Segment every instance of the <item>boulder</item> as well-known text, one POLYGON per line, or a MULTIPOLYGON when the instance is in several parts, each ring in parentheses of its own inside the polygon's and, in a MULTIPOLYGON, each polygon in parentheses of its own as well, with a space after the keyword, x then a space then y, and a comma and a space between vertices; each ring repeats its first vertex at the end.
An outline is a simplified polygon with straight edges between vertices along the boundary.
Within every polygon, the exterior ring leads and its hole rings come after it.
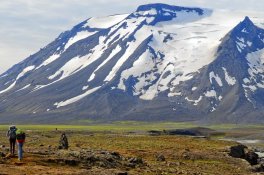
POLYGON ((128 173, 126 172, 120 172, 116 173, 116 175, 128 175, 128 173))
POLYGON ((243 158, 244 160, 245 156, 245 149, 248 148, 244 145, 237 145, 235 146, 231 146, 229 151, 229 155, 236 158, 243 158))
POLYGON ((133 157, 135 158, 131 158, 127 161, 129 161, 129 163, 136 164, 143 164, 143 162, 142 158, 138 157, 133 157))
POLYGON ((109 169, 120 168, 124 169, 128 169, 135 168, 139 166, 143 166, 147 165, 143 162, 142 158, 136 157, 131 157, 127 158, 121 155, 120 153, 116 152, 97 150, 89 150, 83 149, 78 151, 66 150, 63 149, 58 151, 54 152, 54 157, 48 159, 47 161, 50 163, 54 163, 62 165, 78 166, 82 167, 86 169, 90 169, 93 167, 99 167, 109 169))
POLYGON ((156 160, 159 161, 165 161, 166 160, 164 155, 160 154, 159 153, 156 157, 156 160))
MULTIPOLYGON (((251 165, 255 165, 259 164, 260 160, 259 156, 253 151, 249 149, 244 145, 240 145, 242 144, 230 147, 229 154, 231 156, 237 158, 241 158, 247 160, 251 165)), ((259 167, 255 167, 258 169, 261 169, 262 167, 262 163, 260 163, 259 167)))
POLYGON ((250 169, 254 172, 264 172, 264 164, 259 164, 254 166, 250 169))
POLYGON ((245 154, 245 159, 252 165, 257 165, 258 164, 258 160, 259 158, 258 154, 257 154, 254 152, 250 150, 251 151, 247 151, 245 154))

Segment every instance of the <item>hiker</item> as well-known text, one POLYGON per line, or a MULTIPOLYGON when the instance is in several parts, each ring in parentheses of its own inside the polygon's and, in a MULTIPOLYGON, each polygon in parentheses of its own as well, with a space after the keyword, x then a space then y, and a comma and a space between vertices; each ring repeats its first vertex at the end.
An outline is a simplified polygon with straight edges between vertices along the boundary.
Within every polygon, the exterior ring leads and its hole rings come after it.
POLYGON ((16 136, 18 148, 18 160, 21 161, 23 157, 23 145, 25 141, 26 135, 25 137, 25 133, 21 130, 19 128, 16 132, 16 136))
POLYGON ((15 150, 16 137, 16 133, 17 129, 15 125, 11 125, 9 128, 9 130, 8 130, 6 135, 9 139, 10 147, 10 153, 13 157, 14 156, 15 150))
POLYGON ((67 137, 65 133, 62 133, 61 138, 60 136, 59 147, 61 149, 68 149, 68 141, 67 137))

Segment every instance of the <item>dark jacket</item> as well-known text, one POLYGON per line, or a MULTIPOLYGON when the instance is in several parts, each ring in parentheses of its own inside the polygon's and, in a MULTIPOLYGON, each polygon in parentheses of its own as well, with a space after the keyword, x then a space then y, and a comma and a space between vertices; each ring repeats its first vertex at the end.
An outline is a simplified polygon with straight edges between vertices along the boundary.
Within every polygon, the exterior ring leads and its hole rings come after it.
POLYGON ((15 141, 16 137, 16 132, 17 128, 11 128, 7 131, 6 136, 10 139, 14 139, 15 141))
POLYGON ((24 143, 25 141, 25 137, 26 139, 25 133, 20 133, 22 134, 17 134, 16 137, 18 143, 24 143))

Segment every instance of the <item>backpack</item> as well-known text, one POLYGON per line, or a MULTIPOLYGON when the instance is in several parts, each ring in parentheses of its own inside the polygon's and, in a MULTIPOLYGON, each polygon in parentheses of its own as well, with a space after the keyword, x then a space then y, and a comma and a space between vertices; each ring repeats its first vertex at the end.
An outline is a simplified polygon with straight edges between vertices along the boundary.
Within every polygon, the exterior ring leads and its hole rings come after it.
POLYGON ((16 135, 16 139, 19 140, 25 140, 25 133, 21 130, 17 130, 16 135))
POLYGON ((9 129, 9 138, 12 139, 16 139, 16 129, 17 131, 16 126, 11 126, 9 129))

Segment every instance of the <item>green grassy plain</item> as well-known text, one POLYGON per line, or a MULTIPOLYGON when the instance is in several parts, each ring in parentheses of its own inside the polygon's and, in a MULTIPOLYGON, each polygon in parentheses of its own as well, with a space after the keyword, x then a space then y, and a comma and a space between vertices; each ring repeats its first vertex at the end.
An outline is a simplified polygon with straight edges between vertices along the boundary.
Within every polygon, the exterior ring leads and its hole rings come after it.
MULTIPOLYGON (((77 130, 98 131, 120 131, 120 132, 124 131, 128 132, 129 131, 139 131, 160 130, 158 131, 173 129, 182 129, 198 127, 204 127, 217 130, 229 130, 237 128, 254 129, 264 129, 264 125, 245 125, 229 124, 207 125, 200 125, 195 123, 189 122, 147 122, 125 121, 119 121, 121 122, 105 123, 93 123, 91 122, 84 125, 39 125, 17 125, 17 127, 26 130, 43 130, 41 131, 50 130, 55 130, 56 128, 59 130, 77 130)), ((8 125, 0 125, 0 130, 4 130, 8 128, 8 125)))
MULTIPOLYGON (((128 122, 117 122, 105 124, 106 123, 98 124, 77 125, 17 125, 17 127, 26 130, 55 130, 56 128, 60 130, 81 130, 100 131, 142 131, 153 130, 174 129, 178 129, 196 127, 196 125, 191 123, 183 123, 165 122, 159 123, 139 122, 130 121, 128 122)), ((0 125, 0 130, 8 128, 8 125, 0 125)))

